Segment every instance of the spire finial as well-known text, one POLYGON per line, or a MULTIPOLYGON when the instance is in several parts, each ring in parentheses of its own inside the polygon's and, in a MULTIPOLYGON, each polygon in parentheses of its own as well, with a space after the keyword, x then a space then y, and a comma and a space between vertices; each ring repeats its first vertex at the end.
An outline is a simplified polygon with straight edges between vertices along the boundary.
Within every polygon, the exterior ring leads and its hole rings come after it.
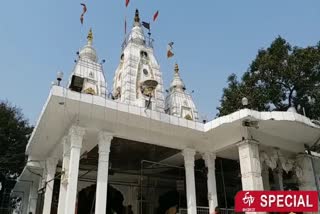
POLYGON ((134 22, 139 23, 140 23, 139 11, 137 8, 135 12, 134 22))
POLYGON ((179 67, 177 63, 175 63, 175 68, 174 69, 175 73, 179 73, 179 67))
POLYGON ((93 40, 93 33, 91 28, 90 28, 87 38, 88 44, 92 44, 93 40))

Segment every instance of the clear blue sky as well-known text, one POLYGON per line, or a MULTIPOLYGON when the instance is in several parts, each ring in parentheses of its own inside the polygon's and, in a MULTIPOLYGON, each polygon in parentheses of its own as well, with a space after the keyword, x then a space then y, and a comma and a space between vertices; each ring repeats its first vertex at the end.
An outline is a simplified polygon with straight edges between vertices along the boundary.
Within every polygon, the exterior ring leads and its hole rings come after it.
POLYGON ((151 20, 153 13, 159 9, 159 16, 157 22, 152 25, 152 31, 155 42, 155 53, 161 66, 164 79, 165 87, 169 84, 173 75, 173 65, 176 60, 179 64, 182 77, 189 91, 195 90, 193 95, 201 116, 206 114, 209 119, 214 116, 222 94, 222 90, 226 85, 227 76, 232 73, 240 75, 246 70, 260 48, 267 47, 276 36, 280 35, 292 44, 299 46, 315 45, 320 39, 320 0, 266 0, 262 1, 254 0, 201 0, 197 1, 185 0, 131 0, 129 7, 125 9, 124 0, 45 0, 38 1, 10 0, 1 2, 0 24, 1 30, 0 39, 1 43, 0 60, 1 71, 0 99, 7 99, 12 103, 22 108, 24 115, 34 124, 48 95, 51 83, 54 79, 57 71, 62 69, 67 79, 74 65, 75 53, 84 43, 88 29, 92 27, 95 35, 94 44, 100 57, 107 60, 104 67, 109 88, 112 84, 112 80, 120 55, 120 47, 123 39, 124 27, 124 17, 127 16, 128 26, 131 26, 135 8, 139 8, 142 20, 151 20), (170 60, 166 60, 166 46, 169 41, 174 41, 176 57, 170 60), (83 28, 80 24, 79 19, 81 11, 80 2, 86 3, 88 8, 83 28))

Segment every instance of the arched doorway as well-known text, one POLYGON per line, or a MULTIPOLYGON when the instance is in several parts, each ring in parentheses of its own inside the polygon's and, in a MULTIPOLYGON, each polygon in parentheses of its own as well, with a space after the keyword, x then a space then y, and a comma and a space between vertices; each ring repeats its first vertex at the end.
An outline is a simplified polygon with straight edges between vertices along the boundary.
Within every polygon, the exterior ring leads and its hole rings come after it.
MULTIPOLYGON (((78 197, 78 214, 94 214, 95 206, 96 185, 94 184, 80 191, 78 197)), ((124 198, 121 192, 114 188, 110 185, 108 185, 107 202, 107 210, 106 214, 114 214, 115 211, 118 214, 124 214, 125 212, 125 208, 123 205, 124 198)))

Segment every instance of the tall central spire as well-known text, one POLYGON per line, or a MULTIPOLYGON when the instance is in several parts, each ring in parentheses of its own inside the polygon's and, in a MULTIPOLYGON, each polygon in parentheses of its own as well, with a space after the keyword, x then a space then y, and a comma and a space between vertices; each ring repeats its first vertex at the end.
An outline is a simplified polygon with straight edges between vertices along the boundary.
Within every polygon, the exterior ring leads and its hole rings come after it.
POLYGON ((163 85, 162 74, 160 70, 160 67, 154 55, 153 48, 147 44, 140 18, 138 9, 136 9, 133 19, 133 26, 129 34, 124 43, 119 65, 116 70, 113 85, 113 95, 114 99, 128 104, 163 112, 164 112, 164 102, 163 85))
POLYGON ((135 13, 134 22, 135 27, 136 25, 140 25, 140 22, 139 11, 140 10, 136 9, 135 13))

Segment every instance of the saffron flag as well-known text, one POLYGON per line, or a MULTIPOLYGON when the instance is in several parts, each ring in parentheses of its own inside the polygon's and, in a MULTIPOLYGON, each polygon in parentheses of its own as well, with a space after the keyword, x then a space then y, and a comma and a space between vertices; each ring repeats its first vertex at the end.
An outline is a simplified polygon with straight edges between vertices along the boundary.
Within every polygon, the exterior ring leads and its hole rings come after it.
POLYGON ((83 10, 81 16, 80 15, 80 20, 81 24, 83 24, 84 16, 84 15, 87 11, 87 8, 85 4, 83 3, 81 3, 81 6, 83 6, 83 10))
POLYGON ((153 17, 153 21, 157 21, 156 20, 159 14, 159 11, 157 10, 154 15, 153 17))
POLYGON ((170 42, 167 47, 167 58, 173 57, 174 55, 173 50, 172 52, 173 46, 174 43, 172 42, 170 42))
POLYGON ((130 0, 125 0, 125 6, 128 7, 130 0))
POLYGON ((144 22, 142 22, 142 24, 146 29, 150 30, 150 23, 144 22))

